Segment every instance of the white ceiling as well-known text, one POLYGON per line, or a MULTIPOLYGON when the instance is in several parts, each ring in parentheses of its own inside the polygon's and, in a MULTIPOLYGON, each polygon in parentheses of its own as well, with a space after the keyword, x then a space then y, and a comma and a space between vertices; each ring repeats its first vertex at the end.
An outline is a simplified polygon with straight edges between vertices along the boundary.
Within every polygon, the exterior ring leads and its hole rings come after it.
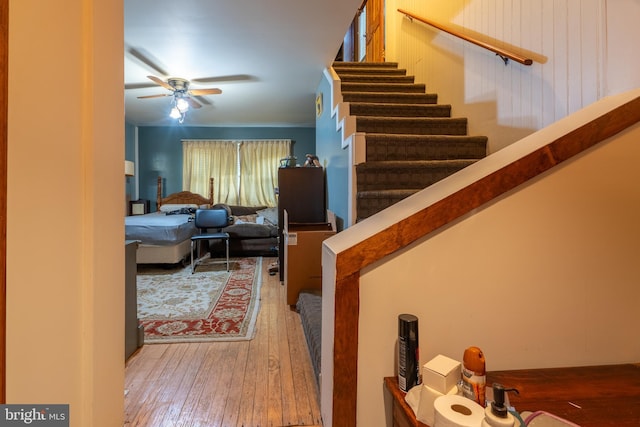
POLYGON ((315 126, 315 93, 322 77, 322 70, 333 61, 348 27, 362 0, 187 0, 181 1, 155 0, 125 0, 125 109, 127 122, 138 126, 162 126, 176 124, 169 116, 171 97, 138 100, 138 96, 171 93, 166 89, 152 83, 146 76, 153 75, 165 80, 169 77, 181 77, 189 80, 208 79, 204 82, 191 81, 191 89, 216 87, 222 89, 222 94, 205 96, 202 108, 189 110, 182 126, 315 126), (146 64, 139 58, 146 58, 151 64, 146 64))

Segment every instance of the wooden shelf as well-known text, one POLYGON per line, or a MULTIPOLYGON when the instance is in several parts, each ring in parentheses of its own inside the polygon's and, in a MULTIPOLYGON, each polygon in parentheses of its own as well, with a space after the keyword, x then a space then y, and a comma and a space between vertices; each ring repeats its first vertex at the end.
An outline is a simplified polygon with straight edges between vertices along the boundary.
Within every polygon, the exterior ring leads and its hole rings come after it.
MULTIPOLYGON (((640 364, 624 364, 600 366, 496 371, 487 373, 487 386, 497 382, 509 388, 516 388, 520 394, 509 393, 510 404, 519 412, 530 411, 545 411, 584 427, 601 427, 605 426, 628 427, 640 425, 640 364)), ((404 399, 405 393, 398 389, 397 377, 385 377, 384 381, 385 387, 392 395, 394 427, 430 427, 415 419, 413 412, 404 399)))

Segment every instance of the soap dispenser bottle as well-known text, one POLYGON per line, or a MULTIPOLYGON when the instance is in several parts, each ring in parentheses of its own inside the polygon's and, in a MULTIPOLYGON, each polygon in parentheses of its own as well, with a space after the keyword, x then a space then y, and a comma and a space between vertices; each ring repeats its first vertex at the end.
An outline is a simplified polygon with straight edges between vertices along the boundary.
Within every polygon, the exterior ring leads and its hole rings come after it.
POLYGON ((485 408, 485 417, 482 423, 482 427, 513 427, 515 424, 515 417, 510 413, 509 413, 505 404, 505 391, 518 391, 515 389, 505 389, 504 386, 498 383, 494 383, 492 387, 494 398, 490 405, 485 408))

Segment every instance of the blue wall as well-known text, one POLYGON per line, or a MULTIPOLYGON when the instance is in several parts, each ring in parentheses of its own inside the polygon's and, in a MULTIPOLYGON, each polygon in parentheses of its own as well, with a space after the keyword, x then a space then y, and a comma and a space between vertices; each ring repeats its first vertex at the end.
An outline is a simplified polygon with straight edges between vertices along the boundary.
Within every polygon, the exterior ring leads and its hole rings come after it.
POLYGON ((325 167, 327 198, 327 208, 336 214, 338 232, 344 229, 348 214, 349 191, 348 186, 349 158, 348 151, 341 148, 342 144, 341 132, 336 130, 336 119, 331 114, 331 98, 329 82, 323 77, 318 88, 318 93, 322 93, 323 99, 323 110, 321 116, 316 119, 316 151, 321 163, 325 167))
POLYGON ((316 136, 314 128, 243 127, 185 127, 177 125, 165 127, 138 127, 138 152, 139 188, 140 199, 147 199, 151 201, 151 211, 155 210, 157 176, 161 176, 163 180, 163 196, 182 190, 182 139, 291 139, 293 143, 293 155, 297 157, 299 163, 303 163, 307 153, 315 153, 316 145, 315 140, 316 136))

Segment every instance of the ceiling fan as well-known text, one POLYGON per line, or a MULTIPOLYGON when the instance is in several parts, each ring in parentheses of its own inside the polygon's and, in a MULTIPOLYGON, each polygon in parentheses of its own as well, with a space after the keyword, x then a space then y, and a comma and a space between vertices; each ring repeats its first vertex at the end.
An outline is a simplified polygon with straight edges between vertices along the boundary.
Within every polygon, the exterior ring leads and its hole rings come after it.
POLYGON ((125 89, 141 89, 159 86, 168 90, 168 93, 136 97, 142 99, 165 97, 172 97, 172 104, 171 117, 176 118, 182 121, 188 108, 198 109, 205 105, 212 105, 205 95, 221 94, 222 90, 215 88, 208 88, 198 89, 190 87, 191 83, 201 84, 247 82, 256 81, 255 76, 244 74, 221 75, 188 80, 180 77, 171 77, 167 70, 148 52, 142 48, 128 46, 125 51, 126 56, 137 64, 146 68, 154 74, 163 77, 157 77, 153 75, 146 76, 152 82, 130 82, 125 84, 125 89))
POLYGON ((173 96, 172 108, 170 113, 170 117, 177 119, 182 123, 189 108, 199 109, 203 105, 192 97, 207 95, 220 94, 223 92, 218 88, 190 89, 190 83, 187 79, 176 77, 170 77, 165 81, 157 77, 149 75, 148 78, 158 85, 170 91, 170 93, 158 94, 154 95, 138 96, 139 99, 144 99, 173 96))
POLYGON ((192 96, 200 96, 207 95, 220 94, 223 92, 218 88, 190 89, 190 82, 184 78, 174 77, 170 77, 166 81, 154 76, 146 76, 152 81, 162 87, 170 91, 170 93, 142 96, 138 96, 139 99, 157 98, 160 97, 173 96, 177 101, 183 99, 191 108, 201 108, 202 106, 199 102, 192 98, 192 96))

